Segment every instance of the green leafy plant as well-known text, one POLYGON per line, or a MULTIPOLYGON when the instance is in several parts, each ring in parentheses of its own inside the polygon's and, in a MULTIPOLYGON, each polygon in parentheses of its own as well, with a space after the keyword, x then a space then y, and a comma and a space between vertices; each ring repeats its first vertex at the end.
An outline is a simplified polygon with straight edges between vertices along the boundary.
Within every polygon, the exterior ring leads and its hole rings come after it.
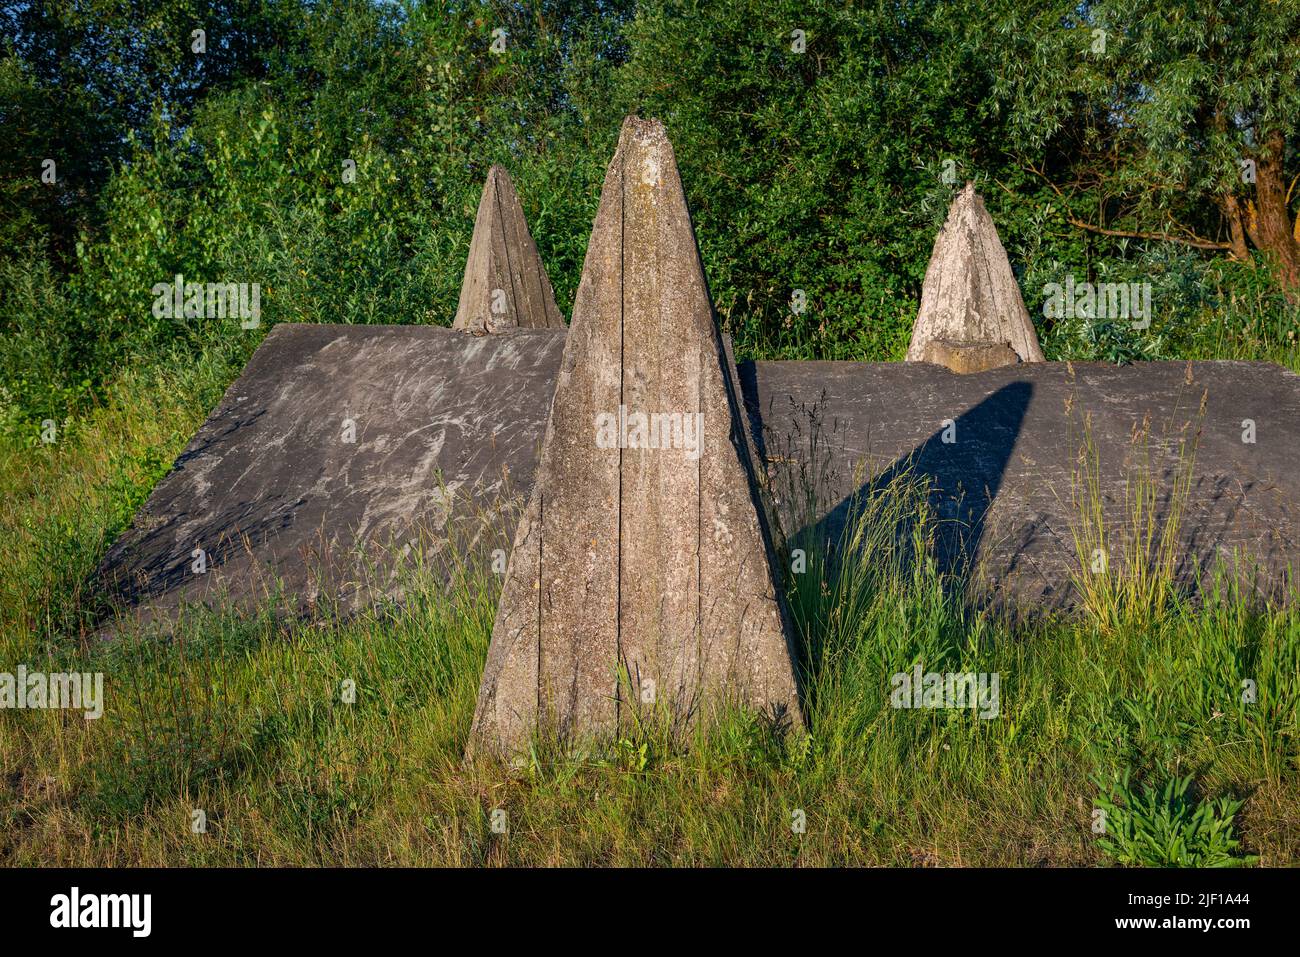
POLYGON ((1130 781, 1131 772, 1127 770, 1109 782, 1097 781, 1100 791, 1098 806, 1105 814, 1105 836, 1098 842, 1102 849, 1120 864, 1130 866, 1228 867, 1253 865, 1259 861, 1256 856, 1239 854, 1240 841, 1234 836, 1234 817, 1244 803, 1226 798, 1201 802, 1192 793, 1192 775, 1171 778, 1161 787, 1153 788, 1144 784, 1139 791, 1130 781))

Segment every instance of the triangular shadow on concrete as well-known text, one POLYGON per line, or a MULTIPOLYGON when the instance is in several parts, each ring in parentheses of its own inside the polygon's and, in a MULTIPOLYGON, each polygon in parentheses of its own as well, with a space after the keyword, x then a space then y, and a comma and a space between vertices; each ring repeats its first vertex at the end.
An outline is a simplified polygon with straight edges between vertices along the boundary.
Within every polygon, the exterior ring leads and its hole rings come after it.
MULTIPOLYGON (((919 480, 929 483, 929 508, 936 521, 934 556, 938 569, 956 590, 963 590, 974 567, 986 529, 986 518, 1001 486, 1035 388, 1029 382, 1017 381, 1007 384, 953 420, 955 442, 944 442, 946 430, 942 425, 928 439, 878 473, 830 509, 821 520, 801 527, 790 539, 827 550, 828 558, 838 554, 845 534, 864 513, 868 502, 899 481, 919 480)), ((898 546, 908 548, 911 541, 913 515, 896 529, 898 546)))

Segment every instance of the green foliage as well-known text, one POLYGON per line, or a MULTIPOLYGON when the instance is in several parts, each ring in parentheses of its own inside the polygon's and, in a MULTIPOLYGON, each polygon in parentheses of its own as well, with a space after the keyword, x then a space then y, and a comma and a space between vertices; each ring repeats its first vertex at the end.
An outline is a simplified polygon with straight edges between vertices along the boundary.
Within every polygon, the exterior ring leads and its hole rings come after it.
POLYGON ((61 263, 69 258, 76 229, 87 222, 92 212, 89 201, 101 187, 107 174, 107 139, 113 134, 95 114, 84 88, 74 86, 64 89, 39 79, 30 65, 0 48, 0 205, 0 265, 6 265, 30 246, 46 249, 61 263))
POLYGON ((998 65, 993 97, 1010 119, 1011 148, 1027 159, 1043 157, 1043 149, 1053 145, 1056 169, 1070 169, 1089 187, 1072 196, 1074 210, 1081 213, 1103 201, 1111 210, 1152 224, 1173 218, 1198 226, 1211 222, 1215 211, 1202 205, 1224 189, 1241 189, 1239 160, 1252 154, 1262 131, 1280 126, 1293 136, 1300 130, 1300 50, 1293 41, 1300 26, 1300 8, 1267 0, 1207 0, 1192 7, 1177 0, 1092 0, 1067 6, 1039 0, 996 0, 972 25, 980 45, 994 56, 998 65))
POLYGON ((1228 263, 1216 252, 1086 232, 1073 219, 1161 233, 1169 216, 1202 234, 1218 229, 1214 191, 1230 181, 1246 128, 1207 129, 1198 106, 1209 101, 1293 131, 1295 83, 1286 79, 1286 5, 1254 4, 1252 17, 1139 11, 1131 2, 1082 3, 1063 16, 1054 4, 919 1, 862 4, 676 0, 376 5, 362 0, 153 0, 135 14, 115 3, 58 3, 5 8, 14 38, 0 57, 0 297, 0 421, 11 434, 84 412, 128 366, 190 358, 208 349, 247 356, 274 322, 448 323, 454 311, 477 200, 488 165, 502 161, 512 173, 563 311, 570 309, 606 164, 626 111, 662 117, 675 144, 718 314, 743 357, 898 359, 904 352, 932 242, 954 188, 974 178, 998 224, 1050 357, 1105 360, 1226 356, 1296 362, 1297 315, 1264 263, 1228 263), (1044 285, 1065 279, 1153 283, 1154 324, 1142 332, 1121 322, 1055 321, 1041 317, 1044 285), (259 283, 263 329, 242 331, 234 321, 154 318, 152 288, 181 273, 187 280, 259 283), (1144 83, 1164 91, 1127 125, 1114 123, 1116 96, 1127 102, 1144 83), (1110 60, 1089 52, 1097 23, 1110 30, 1110 60), (190 29, 207 29, 208 53, 193 54, 187 41, 190 29), (39 182, 40 161, 59 159, 58 183, 39 182), (1186 54, 1205 41, 1216 51, 1203 65, 1186 54))
POLYGON ((16 214, 0 226, 0 257, 10 254, 12 238, 33 239, 30 226, 64 267, 70 262, 79 234, 100 224, 99 197, 113 165, 129 154, 128 134, 145 129, 156 111, 184 123, 196 103, 220 90, 265 73, 293 41, 291 26, 299 21, 304 9, 296 0, 158 0, 126 4, 113 0, 43 0, 7 3, 0 10, 0 156, 0 203, 16 214), (55 160, 56 182, 46 184, 39 177, 45 159, 55 160), (194 53, 192 30, 206 30, 204 53, 194 53))
POLYGON ((1256 864, 1259 857, 1236 853, 1241 843, 1234 835, 1234 819, 1243 802, 1223 798, 1213 801, 1197 801, 1191 793, 1192 775, 1170 778, 1161 789, 1143 785, 1140 792, 1130 784, 1130 774, 1126 772, 1108 784, 1099 783, 1098 808, 1105 813, 1105 835, 1097 843, 1121 865, 1148 867, 1229 867, 1256 864))

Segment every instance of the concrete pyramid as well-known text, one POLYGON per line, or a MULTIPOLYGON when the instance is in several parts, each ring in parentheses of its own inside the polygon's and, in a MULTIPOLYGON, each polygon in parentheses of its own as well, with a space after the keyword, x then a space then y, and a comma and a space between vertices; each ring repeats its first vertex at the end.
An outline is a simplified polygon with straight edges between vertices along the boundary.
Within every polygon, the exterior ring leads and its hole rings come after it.
POLYGON ((478 209, 453 328, 480 334, 511 328, 564 328, 563 318, 555 302, 551 285, 527 226, 519 198, 505 169, 494 164, 489 171, 478 209))
POLYGON ((945 223, 936 239, 924 282, 920 306, 906 360, 936 362, 959 372, 972 372, 1017 362, 1043 362, 1044 357, 1007 256, 993 222, 971 182, 953 200, 945 223))
POLYGON ((749 444, 740 413, 738 380, 718 332, 673 151, 660 122, 627 118, 605 180, 563 357, 536 483, 515 537, 476 708, 470 750, 512 755, 525 747, 539 725, 572 739, 626 727, 648 712, 667 713, 676 727, 685 727, 701 712, 723 701, 759 709, 789 724, 801 724, 787 613, 774 581, 771 544, 757 493, 749 444))

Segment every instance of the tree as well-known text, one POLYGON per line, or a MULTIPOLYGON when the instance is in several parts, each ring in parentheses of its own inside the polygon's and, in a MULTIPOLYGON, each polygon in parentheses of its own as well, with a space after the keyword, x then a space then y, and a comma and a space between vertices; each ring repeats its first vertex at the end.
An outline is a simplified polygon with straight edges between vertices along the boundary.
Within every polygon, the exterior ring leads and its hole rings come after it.
POLYGON ((0 234, 9 253, 14 237, 45 240, 59 263, 68 265, 78 233, 97 223, 97 201, 113 165, 127 157, 127 134, 145 130, 154 114, 165 115, 176 130, 184 127, 196 105, 213 91, 266 75, 293 45, 290 28, 303 13, 298 0, 147 0, 130 3, 108 0, 6 0, 0 4, 0 192, 6 220, 0 234), (39 180, 45 160, 54 160, 55 182, 39 180))
POLYGON ((1291 301, 1300 301, 1300 229, 1293 212, 1300 169, 1300 4, 1272 0, 1086 0, 1062 12, 1061 4, 1002 0, 989 15, 988 3, 970 3, 969 15, 985 10, 979 39, 999 65, 995 96, 1012 113, 1012 151, 1023 166, 1042 176, 1065 202, 1073 226, 1103 236, 1162 240, 1245 259, 1262 252, 1291 301))

